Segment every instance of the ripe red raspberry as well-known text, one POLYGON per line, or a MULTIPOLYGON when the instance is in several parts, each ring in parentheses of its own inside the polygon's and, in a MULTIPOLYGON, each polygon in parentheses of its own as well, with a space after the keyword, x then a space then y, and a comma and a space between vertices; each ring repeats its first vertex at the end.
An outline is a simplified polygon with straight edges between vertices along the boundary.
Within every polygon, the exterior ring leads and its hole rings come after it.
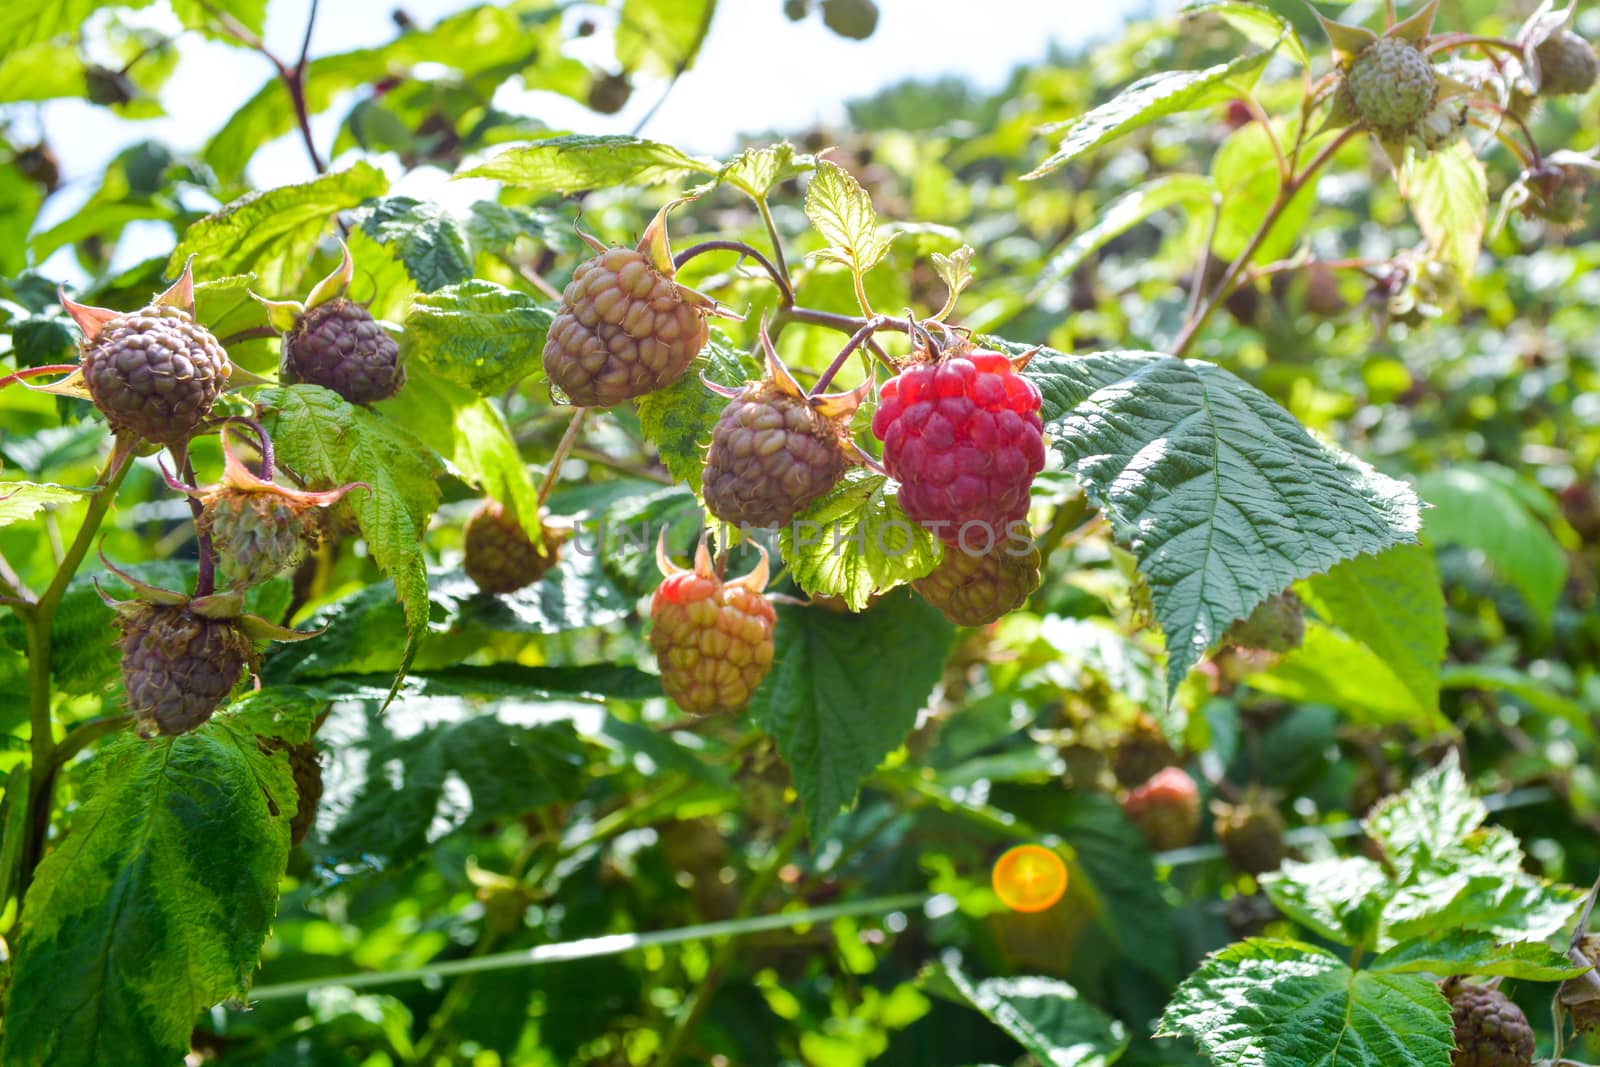
POLYGON ((561 308, 547 334, 542 363, 551 383, 576 407, 605 407, 664 388, 681 377, 708 340, 707 314, 715 309, 714 301, 677 283, 665 230, 666 207, 651 222, 636 249, 611 248, 584 236, 599 255, 579 266, 563 293, 561 308))
POLYGON ((706 383, 712 390, 731 399, 714 428, 702 480, 703 499, 711 514, 732 525, 765 528, 787 527, 796 515, 835 486, 849 462, 847 423, 870 388, 870 382, 850 393, 808 396, 775 354, 763 322, 760 334, 767 358, 768 376, 735 391, 706 383))
POLYGON ((157 445, 180 445, 187 442, 207 415, 231 376, 232 365, 219 341, 194 319, 192 276, 188 264, 178 282, 143 309, 123 314, 62 299, 64 307, 84 331, 81 367, 85 388, 115 434, 131 434, 157 445))
POLYGON ((990 544, 1007 539, 1011 523, 1023 520, 1028 512, 1032 480, 1044 465, 1040 393, 1033 383, 1020 376, 1006 356, 964 345, 934 360, 910 366, 884 385, 871 429, 883 443, 884 465, 900 484, 899 503, 911 520, 930 526, 947 544, 990 544))
POLYGON ((697 551, 694 570, 685 571, 672 565, 665 557, 665 530, 657 554, 665 578, 652 597, 650 643, 658 658, 664 692, 683 710, 696 715, 736 711, 745 706, 770 669, 774 653, 775 611, 762 592, 768 576, 765 552, 758 567, 748 576, 724 582, 715 574, 703 542, 697 551))
POLYGON ((1192 843, 1199 829, 1201 814, 1197 786, 1190 774, 1177 767, 1167 767, 1127 794, 1122 801, 1124 811, 1143 833, 1152 849, 1162 851, 1178 848, 1192 843))
POLYGON ((982 626, 994 622, 1022 606, 1040 583, 1040 554, 1032 542, 1022 543, 1020 555, 1017 544, 1007 541, 997 545, 985 553, 969 552, 958 546, 947 546, 939 565, 929 574, 913 582, 913 587, 953 623, 959 626, 982 626))
POLYGON ((496 501, 487 498, 470 516, 464 528, 464 569, 481 591, 491 594, 510 593, 540 580, 559 560, 560 543, 552 530, 541 525, 541 543, 536 545, 516 517, 496 501))
POLYGON ((1286 855, 1284 820, 1272 798, 1255 792, 1238 804, 1217 801, 1213 803, 1214 833, 1228 860, 1237 870, 1254 875, 1276 870, 1281 866, 1286 855))
POLYGON ((1535 1051, 1535 1037, 1525 1013, 1505 995, 1490 986, 1470 984, 1453 977, 1445 982, 1443 990, 1451 1005, 1455 1045, 1451 1060, 1452 1067, 1532 1067, 1535 1051))

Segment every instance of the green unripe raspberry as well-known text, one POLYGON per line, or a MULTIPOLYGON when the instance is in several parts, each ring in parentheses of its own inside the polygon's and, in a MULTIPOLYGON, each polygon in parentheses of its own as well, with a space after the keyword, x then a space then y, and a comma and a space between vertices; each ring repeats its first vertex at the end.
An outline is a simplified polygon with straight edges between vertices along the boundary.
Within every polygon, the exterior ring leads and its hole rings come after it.
POLYGON ((1246 619, 1235 622, 1228 632, 1228 639, 1237 647, 1277 653, 1284 653, 1300 646, 1304 637, 1304 624, 1302 604, 1298 596, 1290 590, 1267 598, 1258 605, 1246 619))
POLYGON ((1539 95, 1544 96, 1583 94, 1592 88, 1600 71, 1600 62, 1592 46, 1582 37, 1568 30, 1560 30, 1544 40, 1534 49, 1540 73, 1539 95))
POLYGON ((1424 53, 1408 41, 1396 38, 1380 38, 1354 59, 1345 76, 1345 85, 1356 111, 1367 125, 1384 135, 1402 137, 1413 131, 1428 114, 1438 93, 1437 73, 1424 53))
POLYGON ((536 545, 515 516, 491 498, 483 502, 467 521, 464 531, 464 569, 481 591, 491 594, 511 593, 540 580, 559 560, 559 544, 552 531, 542 528, 540 544, 536 545))
POLYGON ((201 529, 211 535, 218 569, 235 587, 248 587, 267 581, 296 564, 316 542, 318 526, 315 515, 309 508, 297 507, 273 493, 226 490, 207 498, 201 518, 201 529))
POLYGON ((970 553, 956 545, 945 545, 943 558, 934 571, 913 583, 913 587, 952 622, 960 626, 981 626, 994 622, 1022 606, 1040 583, 1040 554, 1035 546, 1029 544, 1021 555, 1012 555, 1019 547, 1011 542, 1002 542, 983 554, 970 553))
POLYGON ((1215 814, 1214 833, 1230 864, 1238 870, 1255 875, 1275 870, 1282 864, 1286 854, 1284 821, 1276 806, 1266 797, 1254 794, 1237 805, 1218 801, 1212 806, 1215 814))

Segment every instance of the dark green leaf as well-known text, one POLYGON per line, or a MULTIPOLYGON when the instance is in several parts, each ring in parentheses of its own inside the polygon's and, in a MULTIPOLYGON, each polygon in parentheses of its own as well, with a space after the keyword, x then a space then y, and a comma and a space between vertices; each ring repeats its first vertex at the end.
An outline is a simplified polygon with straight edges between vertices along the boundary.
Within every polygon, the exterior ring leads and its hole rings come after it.
POLYGON ((296 798, 285 755, 265 755, 251 730, 225 712, 194 733, 151 743, 127 736, 105 745, 97 757, 91 795, 39 869, 28 899, 6 1021, 4 1060, 7 1064, 65 1067, 126 1063, 179 1063, 186 1054, 195 1013, 247 988, 275 909, 296 798))
POLYGON ((1168 641, 1168 694, 1233 621, 1245 617, 1266 597, 1348 558, 1416 540, 1420 505, 1407 485, 1383 476, 1315 438, 1266 395, 1216 365, 1147 353, 1115 352, 1073 357, 1046 351, 1034 358, 1026 372, 1043 391, 1045 427, 1083 486, 1105 511, 1119 539, 1131 545, 1150 587, 1156 614, 1168 641))
POLYGON ((750 717, 777 740, 779 750, 790 767, 815 841, 822 838, 840 811, 853 803, 860 783, 892 751, 904 741, 941 672, 955 632, 936 610, 904 589, 860 615, 841 614, 818 608, 780 608, 776 656, 772 671, 750 705, 750 717))
POLYGON ((540 357, 553 313, 529 295, 482 280, 472 280, 414 298, 405 320, 407 356, 442 377, 481 393, 501 393, 529 375, 540 373, 540 357))

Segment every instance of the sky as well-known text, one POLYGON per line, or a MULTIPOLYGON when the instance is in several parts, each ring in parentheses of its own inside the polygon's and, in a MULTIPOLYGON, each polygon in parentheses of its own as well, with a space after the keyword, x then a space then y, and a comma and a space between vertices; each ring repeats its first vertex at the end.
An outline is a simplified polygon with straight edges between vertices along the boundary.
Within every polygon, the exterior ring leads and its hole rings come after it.
MULTIPOLYGON (((716 155, 727 151, 741 131, 800 129, 843 118, 845 102, 907 78, 959 75, 981 88, 997 89, 1014 66, 1041 58, 1052 42, 1071 48, 1112 34, 1125 19, 1177 8, 1177 0, 882 0, 878 29, 867 41, 849 41, 827 30, 816 13, 797 25, 784 17, 782 0, 721 0, 696 67, 681 78, 642 133, 692 152, 716 155)), ((67 217, 94 191, 100 167, 126 145, 144 139, 161 139, 181 149, 197 149, 272 75, 268 62, 253 53, 191 36, 182 41, 179 68, 162 91, 165 118, 130 123, 82 101, 51 101, 37 112, 62 163, 66 186, 47 202, 40 229, 67 217)), ((641 83, 623 112, 603 117, 554 94, 504 90, 496 104, 535 116, 553 127, 588 133, 627 133, 660 95, 659 88, 641 83)), ((323 0, 312 40, 312 56, 380 44, 394 36, 391 0, 323 0)), ((313 173, 297 135, 283 137, 258 151, 249 173, 257 185, 275 185, 308 179, 313 173)), ((310 0, 270 0, 266 39, 273 52, 291 59, 297 54, 310 0)), ((171 235, 163 228, 155 232, 132 231, 117 257, 119 268, 170 245, 171 235)), ((469 5, 463 0, 402 0, 402 7, 422 26, 469 5)), ((313 120, 313 131, 325 154, 349 105, 345 100, 313 120)), ((445 194, 444 174, 417 174, 396 191, 421 196, 445 194)), ((31 107, 20 113, 19 136, 33 133, 31 107)), ((158 8, 138 17, 147 21, 171 17, 158 8)))

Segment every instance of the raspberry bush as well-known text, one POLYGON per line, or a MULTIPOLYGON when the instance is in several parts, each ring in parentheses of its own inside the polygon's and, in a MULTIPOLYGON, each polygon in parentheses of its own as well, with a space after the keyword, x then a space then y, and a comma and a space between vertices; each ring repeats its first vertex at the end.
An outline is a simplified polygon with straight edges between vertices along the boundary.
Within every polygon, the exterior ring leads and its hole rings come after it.
POLYGON ((1025 68, 994 93, 961 79, 903 84, 848 106, 848 121, 737 140, 710 111, 683 145, 654 137, 697 80, 743 94, 783 51, 829 47, 793 94, 827 103, 835 60, 968 38, 917 5, 851 0, 521 2, 396 12, 346 50, 312 3, 13 3, 0 21, 0 819, 0 1063, 24 1065, 345 1063, 552 1067, 715 1064, 1474 1067, 1600 1063, 1594 900, 1600 654, 1594 101, 1596 10, 1552 3, 1347 4, 1205 0, 1025 68), (269 79, 215 130, 193 120, 194 63, 220 55, 269 79), (772 31, 732 67, 708 44, 766 7, 772 31), (87 139, 99 129, 143 131, 121 151, 87 139))

